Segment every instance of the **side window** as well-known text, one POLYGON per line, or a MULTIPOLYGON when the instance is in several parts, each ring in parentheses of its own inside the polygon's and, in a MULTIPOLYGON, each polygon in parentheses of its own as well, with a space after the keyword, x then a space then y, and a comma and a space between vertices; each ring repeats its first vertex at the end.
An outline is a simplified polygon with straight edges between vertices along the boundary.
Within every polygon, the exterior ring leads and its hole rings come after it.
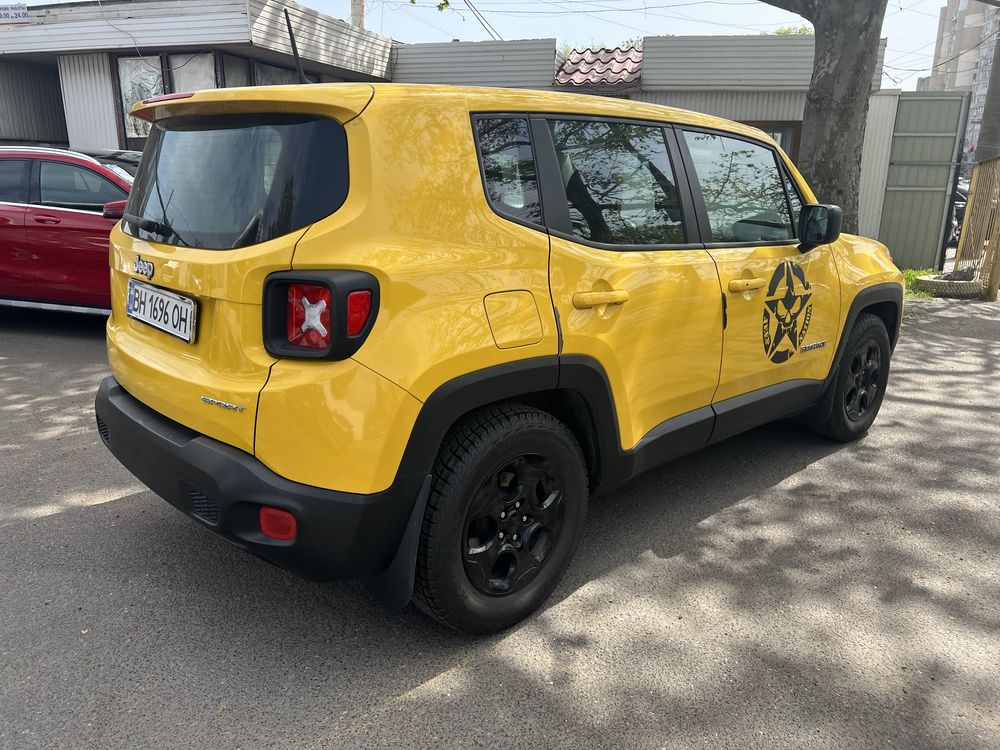
POLYGON ((0 202, 28 203, 26 184, 24 177, 28 160, 16 159, 0 159, 0 202))
POLYGON ((639 245, 682 244, 686 241, 677 187, 661 127, 585 120, 551 120, 549 124, 564 184, 574 234, 588 240, 608 244, 639 245))
POLYGON ((685 130, 685 137, 702 192, 712 234, 711 242, 773 242, 793 239, 795 232, 781 172, 771 149, 741 139, 685 130))
POLYGON ((538 225, 542 225, 542 215, 535 164, 530 139, 527 118, 483 118, 476 120, 477 141, 482 163, 483 178, 487 196, 493 208, 502 215, 538 225))
POLYGON ((60 162, 41 161, 39 173, 40 203, 44 205, 96 211, 101 209, 106 202, 127 198, 127 194, 107 179, 88 169, 72 164, 60 162))

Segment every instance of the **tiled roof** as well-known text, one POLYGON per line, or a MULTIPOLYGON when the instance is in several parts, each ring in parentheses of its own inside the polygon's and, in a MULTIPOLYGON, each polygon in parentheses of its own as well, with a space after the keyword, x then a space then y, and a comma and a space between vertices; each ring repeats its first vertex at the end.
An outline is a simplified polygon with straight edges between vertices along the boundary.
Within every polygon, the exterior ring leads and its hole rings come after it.
POLYGON ((556 74, 555 85, 578 86, 587 86, 602 85, 623 87, 638 82, 641 72, 643 54, 641 49, 632 47, 625 49, 573 50, 556 74))

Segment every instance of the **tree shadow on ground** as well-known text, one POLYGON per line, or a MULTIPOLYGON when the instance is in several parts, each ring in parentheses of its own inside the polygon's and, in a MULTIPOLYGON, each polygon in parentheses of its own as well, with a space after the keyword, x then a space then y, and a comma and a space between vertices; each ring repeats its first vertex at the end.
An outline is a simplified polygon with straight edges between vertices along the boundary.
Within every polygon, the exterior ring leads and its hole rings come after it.
MULTIPOLYGON (((1000 539, 997 491, 1000 321, 996 306, 924 307, 910 314, 894 361, 891 390, 879 422, 868 438, 847 447, 828 443, 787 422, 762 428, 645 475, 612 496, 596 499, 574 562, 552 601, 535 617, 499 636, 474 640, 441 630, 411 609, 397 615, 369 602, 353 584, 312 585, 240 553, 191 523, 148 492, 8 524, 0 561, 6 591, 18 590, 17 616, 3 619, 4 675, 28 673, 34 678, 13 697, 0 688, 0 713, 14 731, 30 731, 45 744, 194 746, 507 746, 524 737, 546 747, 789 746, 995 747, 1000 741, 1000 578, 995 558, 1000 539), (71 720, 63 725, 46 712, 56 704, 71 720)), ((109 476, 126 486, 109 455, 97 453, 91 471, 71 480, 91 489, 109 476)), ((64 378, 79 389, 96 375, 43 368, 38 377, 64 378)), ((79 449, 95 440, 75 431, 69 441, 79 449)))

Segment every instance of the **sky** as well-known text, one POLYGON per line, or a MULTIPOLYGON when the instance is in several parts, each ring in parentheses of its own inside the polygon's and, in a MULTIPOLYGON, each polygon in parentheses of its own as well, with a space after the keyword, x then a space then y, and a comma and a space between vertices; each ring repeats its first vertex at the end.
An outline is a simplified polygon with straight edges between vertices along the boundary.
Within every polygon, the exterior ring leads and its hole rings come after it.
MULTIPOLYGON (((519 0, 470 0, 497 34, 503 39, 554 38, 577 48, 592 46, 615 46, 631 38, 658 35, 757 34, 790 25, 801 26, 804 19, 756 0, 519 0)), ((478 41, 492 38, 464 0, 451 0, 451 8, 439 12, 436 0, 366 0, 366 28, 403 42, 478 41)), ((882 33, 888 40, 883 88, 915 89, 918 77, 927 75, 932 64, 939 10, 944 4, 943 0, 890 0, 882 33)), ((336 18, 350 19, 350 0, 299 0, 336 18)), ((30 6, 54 0, 28 0, 30 6)))
MULTIPOLYGON (((630 38, 657 35, 757 34, 790 25, 801 26, 804 19, 755 0, 565 0, 549 2, 538 0, 471 0, 502 39, 554 37, 575 47, 617 45, 630 38)), ((405 0, 366 0, 366 27, 402 42, 463 41, 487 40, 490 36, 463 0, 451 0, 451 9, 437 11, 435 0, 417 0, 415 5, 405 0)), ((914 90, 918 77, 926 75, 932 63, 941 0, 889 0, 882 36, 888 37, 884 87, 914 90)), ((350 0, 302 0, 309 5, 340 19, 350 19, 350 0)))

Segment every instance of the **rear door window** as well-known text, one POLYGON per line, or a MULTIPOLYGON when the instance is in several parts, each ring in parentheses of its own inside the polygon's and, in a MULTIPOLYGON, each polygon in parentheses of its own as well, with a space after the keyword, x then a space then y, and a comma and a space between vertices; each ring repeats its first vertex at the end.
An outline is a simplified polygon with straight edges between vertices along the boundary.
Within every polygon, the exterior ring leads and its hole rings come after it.
POLYGON ((26 172, 29 162, 25 159, 0 159, 0 201, 14 203, 28 203, 26 172))
POLYGON ((39 197, 42 205, 92 211, 100 211, 107 202, 124 199, 127 193, 109 180, 93 171, 84 167, 64 162, 42 161, 39 168, 39 197))
POLYGON ((574 119, 549 121, 570 215, 573 234, 595 243, 622 245, 672 245, 685 243, 686 238, 677 186, 662 128, 658 126, 574 119))
POLYGON ((476 134, 481 161, 484 186, 491 206, 501 215, 535 225, 542 225, 542 215, 535 163, 527 118, 500 117, 476 119, 476 134))
POLYGON ((738 138, 703 132, 683 131, 704 202, 713 243, 776 242, 794 239, 795 230, 782 173, 776 160, 776 152, 766 146, 738 138))

